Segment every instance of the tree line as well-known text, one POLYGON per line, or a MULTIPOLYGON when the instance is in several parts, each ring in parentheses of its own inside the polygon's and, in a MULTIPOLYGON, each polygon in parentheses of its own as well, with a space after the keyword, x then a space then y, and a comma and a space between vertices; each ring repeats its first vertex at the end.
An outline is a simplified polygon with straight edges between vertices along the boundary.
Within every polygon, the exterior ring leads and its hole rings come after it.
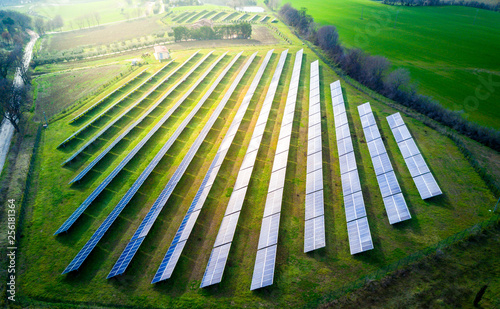
POLYGON ((495 11, 500 11, 500 2, 494 3, 486 3, 477 1, 457 0, 451 0, 453 1, 447 0, 383 0, 384 4, 392 5, 413 6, 441 6, 452 5, 472 7, 477 8, 495 11))
POLYGON ((307 10, 303 8, 297 10, 288 3, 281 7, 279 12, 287 24, 296 28, 300 34, 315 45, 320 47, 331 60, 348 75, 362 84, 375 91, 401 104, 411 108, 495 150, 500 150, 500 131, 468 121, 462 117, 460 112, 447 109, 430 97, 420 94, 417 86, 411 79, 410 72, 404 68, 392 69, 392 64, 388 59, 382 56, 375 56, 356 48, 347 48, 341 44, 338 33, 335 27, 331 25, 320 27, 315 23, 313 17, 307 14, 307 10))
POLYGON ((247 39, 251 37, 252 31, 252 26, 248 23, 239 23, 237 24, 225 25, 221 25, 213 27, 208 26, 204 26, 197 28, 190 28, 183 26, 173 28, 173 33, 175 41, 198 40, 228 39, 247 39))

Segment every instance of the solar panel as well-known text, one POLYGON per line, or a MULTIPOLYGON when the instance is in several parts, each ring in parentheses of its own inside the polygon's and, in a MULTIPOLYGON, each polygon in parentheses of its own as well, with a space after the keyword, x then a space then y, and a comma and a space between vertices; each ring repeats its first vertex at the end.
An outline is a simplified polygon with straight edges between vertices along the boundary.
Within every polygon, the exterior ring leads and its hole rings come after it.
POLYGON ((280 189, 269 192, 268 193, 264 210, 264 217, 266 217, 280 212, 281 210, 282 201, 283 193, 283 188, 280 188, 280 189))
POLYGON ((218 283, 221 281, 223 273, 230 249, 231 243, 229 243, 219 247, 215 247, 212 251, 206 270, 201 283, 201 288, 218 283))
POLYGON ((384 153, 386 153, 386 149, 381 138, 378 138, 367 143, 371 157, 374 157, 384 153))
POLYGON ((398 127, 393 129, 392 131, 397 143, 399 143, 405 140, 412 138, 412 137, 406 126, 400 126, 398 127))
POLYGON ((336 131, 337 141, 341 140, 342 139, 350 137, 350 133, 348 124, 345 125, 340 127, 336 127, 336 131))
POLYGON ((352 221, 347 223, 348 234, 350 249, 352 255, 360 253, 369 250, 373 249, 373 245, 370 231, 367 218, 363 216, 363 218, 352 221))
POLYGON ((307 173, 310 173, 319 169, 322 169, 322 152, 317 152, 315 153, 307 156, 307 173))
POLYGON ((339 161, 341 174, 343 174, 357 169, 355 156, 353 151, 339 157, 339 161))
POLYGON ((309 127, 309 133, 308 138, 310 139, 315 138, 319 136, 321 136, 321 124, 317 124, 309 127))
POLYGON ((361 186, 357 169, 350 172, 341 175, 342 185, 344 197, 346 195, 352 194, 356 192, 361 191, 361 186))
POLYGON ((291 135, 292 131, 292 129, 293 123, 288 123, 290 124, 286 124, 281 127, 280 133, 279 137, 280 139, 291 135))
POLYGON ((257 251, 256 259, 252 278, 251 289, 252 290, 258 289, 263 287, 268 286, 273 284, 275 263, 277 247, 277 245, 274 245, 257 251))
POLYGON ((334 115, 339 115, 343 113, 346 113, 345 105, 343 104, 337 104, 339 105, 335 105, 333 108, 334 115))
POLYGON ((430 171, 421 154, 417 154, 417 155, 410 157, 406 158, 405 161, 412 177, 414 177, 418 176, 422 174, 429 173, 430 171))
POLYGON ((221 225, 220 225, 218 234, 215 242, 214 247, 217 247, 231 242, 233 238, 236 228, 240 213, 241 212, 235 212, 235 213, 225 216, 222 221, 221 225))
POLYGON ((306 193, 307 194, 323 189, 323 183, 322 170, 317 170, 306 175, 306 193))
POLYGON ((182 241, 169 248, 169 250, 165 256, 169 258, 164 259, 153 279, 151 283, 155 283, 160 281, 165 280, 170 278, 172 274, 176 264, 179 259, 186 242, 182 241))
POLYGON ((419 154, 421 153, 415 143, 413 138, 412 138, 399 143, 398 144, 398 145, 402 154, 405 159, 412 156, 419 154))
POLYGON ((354 152, 353 147, 352 140, 349 138, 345 138, 338 141, 337 140, 338 153, 339 157, 344 155, 350 152, 354 152))
MULTIPOLYGON (((259 116, 266 115, 265 117, 268 118, 271 104, 272 104, 278 85, 279 80, 281 76, 285 62, 287 56, 288 50, 284 50, 281 54, 279 61, 272 78, 264 101, 263 107, 260 111, 259 116), (265 108, 264 107, 269 104, 269 109, 265 108)), ((244 170, 240 170, 238 174, 234 190, 236 190, 240 187, 245 187, 245 191, 252 173, 253 167, 244 170), (246 182, 246 185, 243 184, 246 182)), ((220 282, 220 278, 218 281, 211 280, 209 281, 204 277, 212 275, 209 271, 211 265, 209 261, 209 263, 203 279, 201 287, 206 287, 206 286, 220 282)), ((258 131, 258 127, 256 127, 253 132, 252 137, 253 139, 258 134, 262 134, 258 131)), ((281 171, 286 172, 286 169, 282 169, 272 174, 273 175, 281 173, 281 171)), ((217 240, 214 246, 213 253, 217 248, 217 240)), ((222 277, 222 273, 224 269, 223 265, 220 271, 221 273, 220 277, 222 277)), ((283 172, 282 179, 284 181, 285 176, 283 172)), ((232 241, 232 235, 229 241, 229 245, 232 241)), ((238 217, 240 212, 230 215, 231 216, 238 214, 238 217)), ((265 126, 265 122, 261 127, 265 126)), ((234 229, 237 228, 235 224, 234 229)))
POLYGON ((282 124, 291 124, 293 122, 294 114, 292 113, 284 113, 283 120, 282 119, 282 124))
MULTIPOLYGON (((320 113, 321 108, 320 107, 320 103, 316 103, 318 104, 310 105, 309 110, 309 115, 313 115, 317 113, 320 113)), ((318 97, 316 97, 316 100, 320 98, 318 97)), ((313 97, 311 100, 314 99, 313 97)))
POLYGON ((260 136, 258 136, 251 139, 249 145, 247 149, 247 152, 250 152, 258 150, 260 145, 261 140, 260 136))
POLYGON ((416 186, 422 199, 426 199, 442 194, 442 192, 439 187, 436 181, 431 173, 428 173, 415 177, 414 180, 416 186))
POLYGON ((291 138, 291 136, 289 135, 278 140, 277 146, 276 149, 276 154, 279 154, 285 151, 288 151, 289 149, 290 142, 291 138))
POLYGON ((361 120, 362 126, 363 128, 371 126, 376 125, 376 123, 375 119, 373 115, 373 113, 369 113, 362 116, 361 115, 361 120))
POLYGON ((324 215, 318 217, 305 221, 305 226, 304 247, 304 252, 309 252, 326 246, 325 237, 325 230, 324 215))
POLYGON ((321 140, 321 136, 317 136, 317 137, 308 140, 308 155, 322 150, 321 140))
POLYGON ((386 117, 389 123, 390 128, 393 129, 399 126, 404 125, 404 121, 401 116, 399 112, 386 117))
POLYGON ((361 190, 352 194, 344 196, 344 203, 345 207, 346 221, 348 222, 359 219, 366 216, 366 211, 365 209, 363 196, 361 190))
POLYGON ((393 171, 380 175, 378 175, 377 178, 382 196, 383 197, 385 197, 396 194, 401 192, 399 185, 394 172, 393 171))
POLYGON ((372 113, 371 107, 369 103, 366 103, 358 106, 359 115, 362 116, 367 114, 372 113))
POLYGON ((408 209, 404 198, 401 192, 397 194, 388 196, 383 199, 386 210, 390 224, 394 224, 411 218, 411 216, 408 209))
POLYGON ((244 158, 242 164, 240 168, 241 170, 250 168, 254 166, 258 151, 254 151, 250 152, 247 152, 247 153, 244 158))
POLYGON ((343 114, 336 115, 334 116, 335 126, 338 127, 348 124, 348 122, 347 118, 346 113, 341 113, 343 114))
POLYGON ((305 202, 305 220, 309 220, 315 217, 319 216, 324 215, 324 203, 323 190, 320 190, 306 195, 305 202))
POLYGON ((262 221, 258 246, 258 249, 262 249, 269 246, 277 244, 278 238, 278 233, 280 217, 280 213, 277 213, 270 216, 264 217, 262 221))
POLYGON ((228 203, 228 205, 226 209, 225 216, 226 216, 233 213, 238 212, 241 210, 244 200, 246 192, 246 189, 245 191, 243 187, 242 189, 237 190, 233 190, 231 197, 228 203))
POLYGON ((268 192, 271 192, 278 189, 283 188, 285 182, 286 168, 283 168, 272 173, 270 179, 268 192))
POLYGON ((380 133, 376 125, 374 125, 367 127, 363 128, 365 134, 366 142, 369 142, 378 138, 381 138, 380 133))
POLYGON ((321 123, 321 113, 316 113, 309 117, 309 126, 319 124, 321 123))
POLYGON ((373 157, 372 158, 375 174, 378 175, 386 173, 393 170, 393 168, 387 153, 383 153, 383 154, 373 157))
MULTIPOLYGON (((168 253, 174 250, 183 250, 184 245, 179 249, 181 244, 186 242, 196 221, 211 188, 211 184, 207 184, 207 180, 212 178, 212 175, 217 175, 218 171, 230 145, 234 139, 234 135, 227 134, 227 132, 218 150, 216 155, 211 164, 179 228, 153 280, 153 283, 170 278, 171 274, 166 269, 174 269, 178 260, 168 253), (184 241, 178 244, 177 241, 184 241)), ((237 115, 244 115, 261 78, 272 54, 272 50, 267 53, 244 98, 238 109, 237 115)), ((240 71, 230 87, 231 90, 240 82, 247 69, 253 61, 257 53, 253 53, 240 71)), ((243 194, 240 199, 236 196, 233 200, 241 205, 228 206, 226 210, 226 215, 231 214, 230 210, 240 210, 243 203, 245 190, 242 190, 243 194)), ((235 116, 230 126, 238 128, 243 118, 235 116)), ((223 99, 230 96, 230 90, 223 99)))

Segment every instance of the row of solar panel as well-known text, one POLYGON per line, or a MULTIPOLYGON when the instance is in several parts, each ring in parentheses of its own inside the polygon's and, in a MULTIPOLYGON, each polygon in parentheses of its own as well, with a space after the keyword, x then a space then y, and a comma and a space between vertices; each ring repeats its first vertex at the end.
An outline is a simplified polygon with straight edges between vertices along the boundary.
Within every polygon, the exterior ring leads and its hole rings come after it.
MULTIPOLYGON (((135 155, 150 138, 183 102, 186 96, 184 96, 176 102, 176 103, 148 133, 126 156, 115 168, 97 187, 70 216, 55 233, 55 235, 68 230, 86 209, 92 202, 106 187, 135 155)), ((205 61, 212 52, 210 52, 194 66, 188 74, 191 74, 200 65, 205 61)), ((194 90, 194 86, 188 90, 187 94, 190 94, 194 90)), ((201 78, 196 82, 195 87, 204 79, 201 78)), ((205 73, 209 72, 214 66, 213 64, 205 73)))
POLYGON ((419 150, 404 121, 399 113, 396 113, 387 117, 391 129, 408 168, 422 199, 430 198, 442 194, 441 190, 419 150))
POLYGON ((341 173, 341 178, 347 227, 350 250, 351 254, 356 254, 373 249, 373 245, 365 208, 361 185, 357 168, 355 156, 351 137, 349 127, 340 81, 336 81, 330 85, 332 100, 339 158, 339 162, 341 173))
POLYGON ((358 109, 366 141, 370 146, 368 146, 371 158, 386 211, 390 224, 398 223, 410 219, 411 215, 409 211, 400 187, 384 145, 369 102, 358 106, 358 109))
MULTIPOLYGON (((69 182, 71 183, 75 182, 83 178, 103 157, 108 153, 131 131, 139 124, 171 94, 183 80, 181 80, 167 91, 163 96, 156 100, 156 101, 143 115, 132 124, 127 127, 124 132, 120 134, 117 138, 90 163, 73 179, 69 182)), ((162 83, 170 78, 196 55, 196 52, 184 62, 175 69, 164 79, 162 83)), ((159 84, 155 87, 158 87, 162 84, 159 84)))
MULTIPOLYGON (((143 172, 140 176, 108 216, 84 247, 77 255, 74 259, 68 266, 63 273, 66 273, 78 269, 91 251, 97 243, 124 208, 148 176, 150 171, 152 171, 162 156, 157 155, 146 169, 147 173, 143 172)), ((240 52, 219 76, 207 93, 211 94, 215 88, 224 76, 241 54, 240 52)), ((209 96, 204 96, 190 114, 190 119, 192 119, 197 110, 201 107, 208 97, 209 96)), ((188 168, 184 161, 184 159, 179 168, 188 168)), ((179 136, 175 134, 168 140, 170 141, 174 140, 179 136)), ((217 117, 211 117, 212 122, 213 123, 217 117)), ((133 256, 131 249, 127 252, 133 256)), ((224 54, 219 59, 219 60, 226 55, 224 54)), ((205 136, 208 132, 206 130, 205 136)), ((182 175, 182 172, 178 178, 182 175)), ((173 179, 176 175, 175 173, 173 179)))
POLYGON ((288 50, 284 50, 281 54, 277 67, 272 77, 271 82, 269 87, 255 127, 252 136, 250 144, 246 152, 245 157, 241 166, 227 207, 225 216, 222 221, 212 252, 201 283, 201 288, 221 282, 222 277, 239 216, 244 197, 249 183, 258 150, 260 146, 266 123, 268 119, 271 107, 283 69, 287 55, 288 50), (228 211, 232 205, 239 205, 235 212, 229 213, 228 211), (254 141, 255 149, 251 148, 252 141, 254 141))
POLYGON ((284 110, 279 134, 277 150, 276 150, 272 167, 272 172, 269 185, 260 232, 257 255, 258 258, 266 252, 266 259, 257 258, 255 262, 252 280, 250 289, 253 290, 267 286, 272 285, 274 276, 274 268, 276 256, 281 207, 282 203, 283 192, 285 184, 285 177, 291 137, 293 120, 295 112, 296 101, 303 56, 303 51, 301 48, 296 54, 291 80, 289 87, 287 99, 284 110), (269 250, 270 247, 276 248, 269 250))
MULTIPOLYGON (((173 240, 152 281, 154 283, 170 278, 176 265, 181 253, 197 219, 213 183, 210 179, 214 180, 226 155, 230 144, 231 144, 241 123, 248 106, 272 54, 272 49, 267 54, 253 81, 228 130, 197 192, 182 222, 175 235, 173 240)), ((234 81, 222 101, 227 101, 255 57, 257 53, 254 53, 247 62, 234 81)))
MULTIPOLYGON (((136 107, 143 101, 147 98, 158 88, 167 80, 169 79, 170 75, 168 75, 165 77, 153 87, 147 91, 138 99, 132 104, 124 110, 121 114, 117 116, 96 134, 88 141, 83 145, 67 159, 61 164, 64 165, 73 160, 77 156, 81 153, 89 146, 103 135, 108 129, 112 127, 121 119, 127 115, 130 111, 136 107)), ((168 66, 172 61, 167 64, 168 66)), ((144 116, 141 120, 146 117, 144 116)), ((158 101, 157 105, 160 103, 158 101)))
POLYGON ((90 127, 93 123, 102 117, 109 111, 126 99, 133 93, 139 89, 147 83, 153 80, 157 74, 164 70, 163 69, 173 62, 171 61, 165 65, 151 76, 126 94, 118 100, 96 116, 86 124, 78 130, 72 134, 70 136, 57 146, 57 148, 58 148, 64 145, 74 138, 76 136, 86 129, 90 127))
POLYGON ((81 113, 76 116, 72 119, 71 119, 69 123, 71 123, 80 118, 92 110, 104 101, 117 92, 125 87, 129 84, 134 81, 142 75, 147 69, 148 68, 146 68, 141 71, 135 76, 125 83, 121 85, 121 86, 114 90, 98 101, 81 113))
POLYGON ((324 213, 323 178, 322 177, 322 148, 321 125, 321 115, 319 85, 319 61, 313 61, 310 67, 310 79, 309 112, 307 165, 305 211, 304 248, 304 252, 309 252, 326 246, 325 234, 324 213))
MULTIPOLYGON (((224 106, 218 105, 216 109, 205 125, 170 179, 146 215, 123 252, 118 261, 113 267, 107 278, 122 274, 139 248, 143 238, 145 238, 168 199, 198 150, 212 126, 215 122, 225 105, 224 106)), ((130 190, 134 195, 142 184, 180 135, 221 81, 240 56, 241 51, 230 63, 217 78, 204 95, 179 126, 138 179, 130 190)), ((208 74, 227 53, 223 53, 216 61, 198 80, 191 88, 194 90, 205 78, 208 74)), ((189 95, 189 91, 183 96, 189 95)), ((126 203, 132 198, 130 196, 126 203)))

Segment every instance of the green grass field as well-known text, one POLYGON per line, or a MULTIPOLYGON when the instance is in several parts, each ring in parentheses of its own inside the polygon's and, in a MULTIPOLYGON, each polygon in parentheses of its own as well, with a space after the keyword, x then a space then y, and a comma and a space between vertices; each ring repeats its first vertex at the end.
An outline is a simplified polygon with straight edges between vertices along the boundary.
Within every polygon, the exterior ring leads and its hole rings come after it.
MULTIPOLYGON (((329 84, 339 78, 325 65, 320 62, 323 145, 323 172, 325 189, 326 247, 311 254, 303 254, 304 214, 309 77, 309 64, 317 59, 309 49, 305 50, 292 135, 278 243, 278 252, 274 286, 253 292, 249 291, 263 210, 287 92, 297 45, 276 45, 274 53, 232 145, 171 279, 155 286, 150 283, 239 105, 265 54, 272 46, 250 46, 219 49, 179 88, 105 157, 79 184, 71 186, 67 182, 154 102, 148 99, 116 125, 69 166, 63 168, 59 165, 68 155, 133 101, 124 102, 104 120, 63 150, 55 150, 58 144, 77 129, 69 120, 98 99, 93 100, 53 122, 43 134, 37 167, 36 183, 20 248, 18 292, 21 298, 61 303, 78 303, 122 306, 181 307, 199 308, 236 306, 283 307, 300 307, 316 301, 322 294, 436 242, 488 217, 496 199, 452 141, 413 118, 404 118, 445 195, 426 201, 421 200, 384 117, 396 111, 376 101, 370 101, 413 219, 396 226, 389 225, 380 194, 356 106, 370 100, 366 95, 342 83, 375 250, 352 257, 349 252, 329 84), (199 287, 226 205, 254 127, 280 53, 285 48, 291 48, 278 88, 243 208, 226 269, 221 284, 205 289, 199 287), (259 53, 175 190, 124 276, 108 280, 106 276, 148 210, 169 179, 245 60, 254 50, 259 53), (60 274, 105 218, 144 168, 197 102, 234 55, 243 49, 244 54, 171 148, 78 272, 64 276, 60 274), (68 232, 55 238, 52 234, 186 90, 217 56, 227 50, 229 54, 163 126, 87 210, 68 232)), ((172 50, 175 66, 183 62, 194 50, 172 50)), ((153 95, 157 97, 165 91, 193 65, 194 61, 153 95)), ((112 57, 91 62, 113 62, 112 57)))
POLYGON ((315 1, 291 0, 292 5, 298 9, 305 6, 316 21, 322 25, 335 25, 338 29, 341 41, 347 46, 360 48, 372 54, 385 56, 392 61, 394 67, 404 67, 410 70, 413 78, 419 85, 422 93, 432 96, 447 108, 463 111, 466 118, 483 125, 499 128, 500 103, 500 62, 498 58, 500 47, 500 13, 478 9, 476 18, 476 9, 464 7, 397 7, 385 5, 375 1, 363 0, 349 0, 315 1), (485 87, 481 80, 492 79, 497 85, 485 87))

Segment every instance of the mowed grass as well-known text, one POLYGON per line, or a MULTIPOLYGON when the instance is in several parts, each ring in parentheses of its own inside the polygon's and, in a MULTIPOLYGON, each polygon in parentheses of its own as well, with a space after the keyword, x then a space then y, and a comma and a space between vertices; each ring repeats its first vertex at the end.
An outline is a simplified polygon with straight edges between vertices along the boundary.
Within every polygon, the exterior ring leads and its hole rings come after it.
MULTIPOLYGON (((274 286, 253 292, 249 290, 268 185, 295 55, 300 47, 292 46, 281 78, 245 200, 226 268, 221 284, 205 289, 199 288, 230 194, 283 46, 277 46, 210 193, 171 279, 156 285, 150 283, 224 136, 267 50, 257 46, 245 48, 244 59, 239 60, 171 148, 77 273, 59 275, 105 218, 160 148, 197 102, 221 70, 240 49, 234 48, 188 99, 183 106, 144 147, 88 209, 68 233, 55 237, 51 235, 146 133, 195 79, 191 77, 184 86, 162 104, 162 109, 117 147, 78 185, 69 187, 68 182, 85 162, 67 169, 59 166, 67 154, 54 148, 75 129, 68 122, 70 115, 51 124, 42 137, 35 202, 30 206, 29 217, 21 243, 18 295, 49 301, 159 307, 188 307, 195 308, 241 306, 268 307, 303 306, 316 301, 323 294, 408 255, 488 217, 495 202, 495 198, 452 141, 411 118, 403 117, 445 195, 426 201, 421 200, 384 117, 396 111, 376 101, 370 102, 413 218, 394 227, 389 224, 379 191, 356 107, 370 99, 346 84, 342 83, 375 250, 352 257, 349 252, 329 84, 339 78, 320 62, 323 145, 323 171, 325 190, 326 248, 307 254, 303 254, 304 214, 308 110, 309 66, 316 58, 310 50, 306 50, 301 74, 286 177, 284 203, 282 208, 274 286), (258 50, 259 54, 193 160, 125 274, 109 281, 105 278, 152 204, 167 182, 244 62, 250 54, 258 50)), ((178 62, 188 58, 191 52, 178 52, 178 62)), ((213 62, 223 51, 218 51, 208 59, 213 62)))
POLYGON ((434 7, 409 7, 384 5, 378 2, 365 0, 349 0, 317 1, 291 0, 292 5, 297 8, 305 7, 320 25, 335 25, 338 29, 341 41, 347 46, 360 48, 374 55, 382 55, 391 60, 395 68, 402 67, 409 69, 414 80, 418 83, 422 93, 432 96, 449 109, 463 111, 465 118, 483 125, 500 128, 500 87, 500 62, 497 57, 500 46, 500 15, 496 12, 456 6, 434 7), (484 84, 481 80, 493 80, 497 85, 484 84))

